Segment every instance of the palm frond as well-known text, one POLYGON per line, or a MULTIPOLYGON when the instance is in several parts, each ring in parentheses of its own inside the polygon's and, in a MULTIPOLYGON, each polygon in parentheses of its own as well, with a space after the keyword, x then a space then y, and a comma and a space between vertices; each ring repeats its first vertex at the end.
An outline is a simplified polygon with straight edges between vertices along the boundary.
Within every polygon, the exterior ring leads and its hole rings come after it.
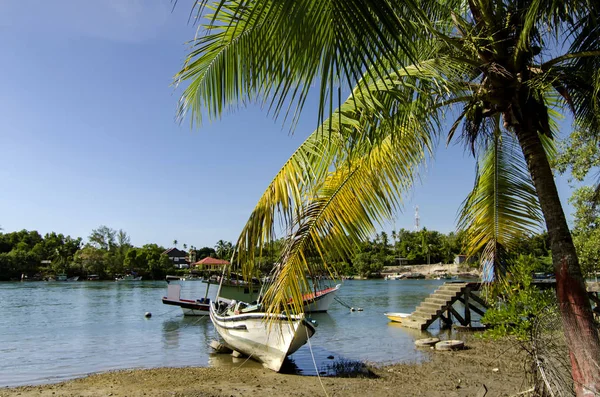
POLYGON ((458 228, 467 232, 467 248, 469 256, 481 253, 481 263, 492 269, 496 276, 501 275, 504 265, 504 253, 512 248, 518 237, 531 234, 541 229, 543 220, 537 196, 521 151, 515 138, 509 134, 499 135, 499 125, 497 125, 496 133, 488 142, 487 150, 479 161, 475 186, 461 207, 458 222, 458 228))
MULTIPOLYGON (((202 26, 206 34, 193 41, 191 51, 175 78, 176 84, 189 83, 180 100, 178 115, 180 120, 189 112, 192 116, 191 121, 201 124, 203 115, 213 118, 218 117, 229 107, 239 105, 242 100, 263 101, 276 116, 286 109, 285 114, 297 117, 312 86, 318 86, 320 97, 320 120, 330 117, 341 101, 340 93, 353 87, 367 76, 372 80, 382 81, 421 57, 414 50, 413 42, 426 36, 426 30, 438 29, 442 32, 450 29, 442 23, 432 24, 428 17, 443 21, 452 8, 428 1, 410 1, 399 3, 388 0, 253 0, 223 0, 214 2, 200 1, 196 7, 199 19, 207 22, 202 26), (388 67, 373 67, 383 64, 388 67)), ((443 33, 437 32, 435 37, 442 37, 443 33)))
POLYGON ((317 187, 304 202, 288 239, 278 269, 275 273, 273 283, 265 293, 264 301, 270 310, 276 310, 286 305, 291 299, 293 303, 293 310, 297 312, 302 311, 301 298, 302 292, 308 290, 309 276, 324 268, 332 274, 336 271, 326 262, 325 253, 330 257, 345 258, 351 255, 356 244, 369 238, 376 231, 376 225, 391 217, 401 206, 402 192, 406 192, 411 187, 418 165, 424 161, 428 145, 423 136, 405 130, 403 138, 388 136, 359 159, 344 163, 328 174, 322 185, 317 187), (307 252, 314 252, 321 259, 317 262, 309 262, 307 252))

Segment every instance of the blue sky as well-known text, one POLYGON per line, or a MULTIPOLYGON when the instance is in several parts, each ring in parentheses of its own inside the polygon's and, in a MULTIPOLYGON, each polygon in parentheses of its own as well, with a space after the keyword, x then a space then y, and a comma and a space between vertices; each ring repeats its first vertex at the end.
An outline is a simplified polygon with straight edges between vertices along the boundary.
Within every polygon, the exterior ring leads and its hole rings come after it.
MULTIPOLYGON (((186 54, 185 42, 193 38, 196 27, 187 23, 191 2, 181 0, 173 12, 171 1, 117 0, 90 1, 70 0, 39 1, 27 0, 11 0, 0 3, 0 50, 2 57, 0 112, 0 226, 7 232, 23 229, 36 230, 43 234, 52 231, 85 238, 100 225, 126 230, 135 246, 153 242, 169 247, 173 240, 199 247, 212 246, 220 239, 235 241, 253 207, 275 173, 316 125, 316 103, 310 100, 295 134, 290 136, 287 128, 257 107, 251 107, 226 115, 223 119, 193 130, 185 123, 178 125, 175 119, 177 101, 181 92, 171 86, 172 77, 181 65, 186 54)), ((456 210, 473 185, 474 161, 459 145, 440 149, 406 202, 405 211, 383 228, 387 230, 414 227, 414 206, 419 206, 422 226, 446 233, 455 229, 456 210)), ((563 202, 571 194, 565 177, 556 177, 563 202)))

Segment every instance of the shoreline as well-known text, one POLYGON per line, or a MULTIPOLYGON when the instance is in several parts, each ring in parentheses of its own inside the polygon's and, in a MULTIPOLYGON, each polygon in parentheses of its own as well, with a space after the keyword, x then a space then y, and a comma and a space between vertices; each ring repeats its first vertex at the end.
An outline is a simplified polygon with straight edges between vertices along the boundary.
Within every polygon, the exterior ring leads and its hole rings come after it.
POLYGON ((418 363, 383 365, 367 364, 374 377, 357 378, 325 377, 279 374, 263 368, 225 367, 194 367, 121 370, 95 374, 58 383, 28 386, 0 388, 0 397, 27 396, 233 396, 263 395, 319 396, 361 396, 369 395, 382 396, 430 396, 435 397, 474 396, 485 386, 488 391, 486 397, 513 395, 527 389, 525 379, 525 356, 513 341, 486 341, 469 334, 464 334, 465 350, 446 352, 427 350, 428 361, 418 363))

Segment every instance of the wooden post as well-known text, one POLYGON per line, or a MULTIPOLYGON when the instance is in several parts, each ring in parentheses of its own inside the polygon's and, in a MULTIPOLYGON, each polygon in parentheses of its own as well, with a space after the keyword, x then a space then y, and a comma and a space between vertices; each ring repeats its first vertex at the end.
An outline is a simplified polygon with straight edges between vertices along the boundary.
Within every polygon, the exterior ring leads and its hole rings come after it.
POLYGON ((470 302, 469 299, 471 294, 471 290, 468 286, 465 290, 464 295, 464 303, 465 309, 464 314, 464 318, 466 325, 470 326, 471 324, 470 302))

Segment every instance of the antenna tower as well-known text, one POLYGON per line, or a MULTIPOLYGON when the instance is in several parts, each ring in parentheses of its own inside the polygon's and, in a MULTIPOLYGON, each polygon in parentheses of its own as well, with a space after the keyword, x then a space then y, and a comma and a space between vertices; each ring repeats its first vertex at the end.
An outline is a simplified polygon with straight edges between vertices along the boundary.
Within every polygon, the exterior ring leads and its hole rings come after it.
POLYGON ((415 221, 414 228, 415 226, 415 231, 418 231, 420 228, 420 221, 419 212, 419 208, 417 205, 415 208, 415 221))

